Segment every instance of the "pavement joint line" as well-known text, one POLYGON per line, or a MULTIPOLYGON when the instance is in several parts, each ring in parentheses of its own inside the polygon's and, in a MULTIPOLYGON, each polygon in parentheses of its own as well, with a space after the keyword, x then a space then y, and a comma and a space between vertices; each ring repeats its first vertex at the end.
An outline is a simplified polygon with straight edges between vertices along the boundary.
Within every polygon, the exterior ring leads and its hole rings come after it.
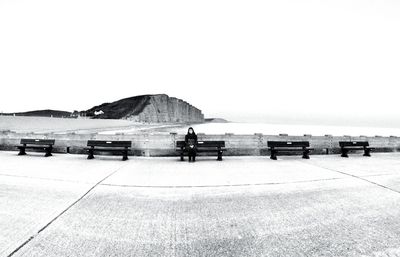
POLYGON ((360 177, 373 177, 384 176, 395 175, 399 175, 399 173, 382 173, 380 174, 374 174, 362 176, 360 177))
POLYGON ((353 175, 349 173, 344 172, 330 168, 325 167, 315 164, 309 163, 305 161, 298 161, 304 163, 311 166, 317 167, 335 172, 352 177, 357 179, 362 180, 369 183, 383 188, 389 190, 398 194, 400 194, 400 191, 396 190, 386 186, 369 180, 363 177, 359 176, 353 175))
POLYGON ((103 183, 99 185, 101 186, 119 187, 136 188, 170 188, 172 189, 177 188, 177 189, 184 188, 211 188, 232 187, 237 187, 258 186, 279 185, 292 184, 307 183, 324 181, 337 180, 346 179, 344 178, 329 178, 325 179, 305 180, 298 181, 284 182, 257 183, 237 184, 228 185, 230 184, 210 185, 196 185, 192 186, 188 185, 167 186, 159 185, 161 186, 151 185, 133 185, 115 184, 103 183))
POLYGON ((129 164, 126 164, 121 166, 103 178, 95 184, 85 193, 61 212, 44 226, 40 229, 35 234, 31 236, 25 241, 10 253, 7 257, 11 257, 36 237, 47 228, 55 221, 59 218, 74 206, 89 194, 90 192, 104 181, 126 166, 129 164))
POLYGON ((86 182, 82 182, 74 180, 68 180, 53 178, 34 177, 29 176, 17 175, 8 174, 0 173, 0 176, 10 177, 23 178, 32 179, 43 180, 50 181, 67 182, 79 184, 91 184, 93 183, 86 182))

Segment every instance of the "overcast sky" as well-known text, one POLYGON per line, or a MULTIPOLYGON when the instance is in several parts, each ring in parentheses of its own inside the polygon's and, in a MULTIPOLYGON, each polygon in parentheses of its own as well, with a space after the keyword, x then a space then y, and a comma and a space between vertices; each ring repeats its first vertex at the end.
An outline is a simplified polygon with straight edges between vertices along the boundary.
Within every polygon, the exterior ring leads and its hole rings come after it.
POLYGON ((48 108, 68 111, 88 109, 94 105, 140 94, 165 93, 185 100, 202 109, 206 116, 214 116, 243 121, 296 120, 339 120, 351 123, 359 120, 400 124, 399 92, 400 78, 400 1, 364 0, 301 1, 297 0, 261 1, 205 1, 163 1, 41 0, 0 0, 0 111, 11 112, 48 108))

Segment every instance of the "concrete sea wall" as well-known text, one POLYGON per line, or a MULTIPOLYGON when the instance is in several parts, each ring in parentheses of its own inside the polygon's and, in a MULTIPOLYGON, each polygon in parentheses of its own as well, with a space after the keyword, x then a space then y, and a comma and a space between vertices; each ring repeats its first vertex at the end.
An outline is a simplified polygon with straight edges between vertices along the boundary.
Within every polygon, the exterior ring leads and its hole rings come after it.
MULTIPOLYGON (((21 138, 40 138, 55 139, 56 143, 54 147, 55 152, 62 153, 86 153, 82 148, 86 147, 87 140, 125 140, 132 141, 132 149, 129 155, 142 156, 176 156, 175 146, 176 141, 183 140, 185 135, 175 134, 133 134, 128 135, 120 134, 113 135, 85 134, 54 134, 16 133, 8 131, 4 131, 0 133, 0 150, 16 150, 15 146, 19 144, 21 138)), ((224 140, 226 143, 226 150, 225 155, 237 156, 240 155, 261 156, 270 154, 267 148, 267 141, 272 140, 291 140, 289 141, 301 140, 310 141, 311 147, 315 148, 314 154, 336 154, 340 152, 338 141, 358 141, 356 140, 369 141, 371 147, 376 147, 375 152, 391 152, 400 150, 400 137, 382 137, 378 136, 372 137, 360 136, 356 137, 346 136, 318 136, 306 135, 302 136, 276 135, 265 135, 261 134, 247 135, 237 135, 233 134, 215 135, 198 134, 199 140, 224 140)))

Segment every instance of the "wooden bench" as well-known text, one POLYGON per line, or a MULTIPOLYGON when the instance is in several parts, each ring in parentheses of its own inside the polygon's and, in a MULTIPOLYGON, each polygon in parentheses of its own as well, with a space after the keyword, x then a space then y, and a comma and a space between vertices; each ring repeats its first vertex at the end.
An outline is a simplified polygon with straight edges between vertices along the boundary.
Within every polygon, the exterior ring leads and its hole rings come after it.
POLYGON ((52 151, 54 143, 55 145, 55 140, 53 139, 21 139, 20 144, 22 145, 16 147, 20 150, 19 151, 18 155, 26 155, 26 149, 33 149, 44 150, 45 152, 45 157, 53 156, 52 155, 52 151))
POLYGON ((310 146, 309 141, 268 141, 268 146, 271 153, 270 159, 275 160, 277 160, 277 156, 278 152, 288 153, 295 152, 302 152, 302 158, 306 159, 310 159, 309 154, 311 150, 313 150, 314 149, 308 147, 310 146))
POLYGON ((370 157, 371 156, 370 154, 371 150, 376 149, 374 148, 369 147, 369 142, 367 141, 341 141, 340 140, 339 145, 341 149, 341 157, 348 157, 348 152, 351 150, 364 150, 364 155, 362 156, 366 156, 370 157))
MULTIPOLYGON (((218 161, 222 161, 222 155, 224 150, 225 152, 225 141, 198 141, 197 146, 197 152, 216 152, 217 154, 217 159, 218 161)), ((185 141, 177 141, 176 144, 177 151, 180 152, 180 160, 184 162, 184 153, 188 151, 186 149, 186 145, 185 141)))
POLYGON ((123 161, 128 160, 128 152, 131 146, 131 141, 107 141, 93 140, 89 140, 87 143, 88 148, 84 149, 88 151, 88 155, 87 159, 93 159, 94 157, 94 152, 104 152, 121 153, 123 158, 122 159, 123 161))

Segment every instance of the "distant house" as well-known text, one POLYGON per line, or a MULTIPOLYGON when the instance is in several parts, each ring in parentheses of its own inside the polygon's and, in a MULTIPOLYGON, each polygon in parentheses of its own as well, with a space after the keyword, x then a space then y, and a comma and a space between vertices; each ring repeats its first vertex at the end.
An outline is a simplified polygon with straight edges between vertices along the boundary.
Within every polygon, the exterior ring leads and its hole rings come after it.
POLYGON ((104 114, 105 113, 101 110, 97 111, 95 111, 94 114, 96 116, 104 114))

